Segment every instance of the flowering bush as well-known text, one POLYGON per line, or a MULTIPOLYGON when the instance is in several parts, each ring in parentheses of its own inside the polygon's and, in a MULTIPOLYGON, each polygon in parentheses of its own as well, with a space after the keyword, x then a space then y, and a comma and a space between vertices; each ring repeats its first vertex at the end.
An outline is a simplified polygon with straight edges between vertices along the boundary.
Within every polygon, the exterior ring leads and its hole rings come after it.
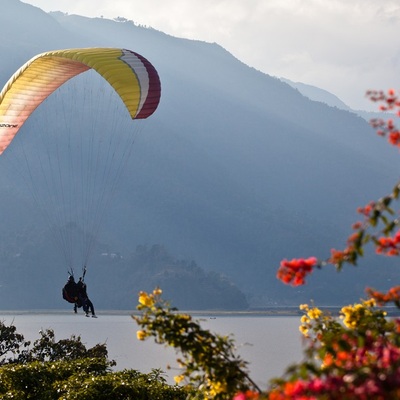
POLYGON ((301 321, 300 329, 306 340, 305 362, 288 369, 286 376, 273 382, 267 398, 274 399, 398 399, 400 395, 400 342, 398 333, 400 326, 400 319, 388 320, 384 311, 375 307, 375 301, 371 299, 360 303, 346 306, 341 309, 339 319, 327 314, 316 308, 311 308, 307 305, 300 306, 304 312, 301 321))
MULTIPOLYGON (((324 313, 317 308, 310 308, 306 305, 301 307, 305 313, 301 320, 300 330, 305 337, 306 343, 304 362, 289 369, 282 379, 274 381, 265 398, 274 399, 400 399, 400 318, 388 319, 384 311, 375 307, 393 302, 400 309, 400 286, 395 286, 385 293, 371 288, 365 289, 370 299, 360 303, 343 307, 340 312, 341 321, 324 313)), ((364 246, 371 242, 377 254, 388 256, 396 256, 400 254, 400 239, 399 220, 393 207, 400 194, 400 183, 397 183, 391 193, 357 210, 363 219, 353 224, 353 233, 347 238, 347 246, 342 250, 331 249, 331 257, 325 260, 314 260, 311 268, 307 269, 306 274, 310 274, 315 267, 320 268, 332 263, 339 271, 347 263, 355 265, 364 252, 364 246)), ((387 138, 390 144, 400 147, 400 133, 393 120, 374 119, 370 122, 379 135, 387 138)), ((393 111, 400 109, 400 101, 393 89, 386 93, 381 91, 370 91, 366 94, 374 101, 381 102, 380 111, 393 111)), ((289 283, 295 286, 304 284, 304 274, 301 279, 293 279, 293 273, 282 263, 276 276, 285 283, 289 283)), ((295 263, 300 264, 306 260, 299 259, 295 263)))
POLYGON ((235 354, 234 341, 230 337, 217 335, 201 328, 198 321, 194 321, 190 315, 177 313, 177 309, 171 307, 161 296, 162 290, 157 287, 152 293, 140 292, 138 309, 142 314, 133 317, 141 328, 137 333, 137 338, 142 341, 149 337, 154 337, 157 343, 164 344, 180 350, 182 357, 177 360, 183 371, 174 378, 176 383, 185 383, 187 388, 192 391, 192 398, 207 399, 231 399, 236 393, 250 388, 260 391, 249 376, 247 370, 247 363, 235 354))

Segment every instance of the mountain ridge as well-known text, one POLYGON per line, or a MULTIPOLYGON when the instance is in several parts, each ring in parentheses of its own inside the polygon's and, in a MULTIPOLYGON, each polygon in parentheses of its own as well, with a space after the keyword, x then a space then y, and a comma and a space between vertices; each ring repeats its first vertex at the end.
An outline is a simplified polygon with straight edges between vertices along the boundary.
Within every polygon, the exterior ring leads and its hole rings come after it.
MULTIPOLYGON (((33 16, 40 12, 17 0, 9 0, 0 9, 5 21, 16 21, 0 25, 0 32, 12 34, 13 46, 7 45, 8 59, 0 65, 0 80, 5 83, 12 72, 36 53, 58 47, 125 47, 138 52, 150 60, 159 72, 162 86, 162 95, 159 108, 146 125, 145 133, 137 138, 132 159, 124 172, 120 192, 110 209, 99 241, 106 244, 111 250, 127 254, 139 245, 159 244, 185 259, 192 259, 206 270, 213 270, 226 275, 246 294, 251 305, 290 304, 312 298, 327 303, 334 301, 336 294, 332 282, 341 288, 342 298, 351 299, 364 293, 362 287, 374 273, 372 264, 367 264, 365 278, 360 278, 355 291, 353 271, 337 274, 333 271, 318 271, 309 286, 294 290, 284 286, 274 278, 281 259, 313 255, 325 257, 333 246, 341 246, 355 216, 356 207, 365 204, 378 193, 389 191, 396 178, 397 155, 380 140, 366 122, 352 112, 337 109, 307 99, 295 89, 275 78, 246 65, 217 44, 172 37, 156 30, 137 26, 131 21, 120 22, 109 20, 43 12, 42 31, 54 29, 48 37, 34 34, 37 21, 33 16), (25 42, 24 27, 29 27, 30 41, 25 42)), ((17 218, 18 209, 2 194, 0 203, 16 215, 0 233, 7 236, 7 230, 20 230, 25 221, 17 218)), ((53 283, 65 270, 54 252, 44 249, 41 263, 56 266, 51 274, 53 283)), ((379 280, 394 279, 396 272, 387 267, 379 280)), ((3 175, 2 184, 9 189, 9 196, 13 198, 12 183, 3 175)), ((29 225, 41 224, 33 215, 28 215, 29 225)), ((95 279, 100 284, 105 277, 101 275, 95 279)), ((20 197, 23 205, 30 199, 20 197)), ((28 255, 24 262, 30 263, 28 255)))

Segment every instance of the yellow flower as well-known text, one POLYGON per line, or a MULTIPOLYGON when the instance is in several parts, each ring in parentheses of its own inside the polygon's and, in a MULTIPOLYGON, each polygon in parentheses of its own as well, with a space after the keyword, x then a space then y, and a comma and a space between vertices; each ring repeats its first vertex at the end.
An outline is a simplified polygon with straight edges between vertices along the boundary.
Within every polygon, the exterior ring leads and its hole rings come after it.
POLYGON ((352 312, 353 309, 352 306, 348 305, 350 306, 346 306, 342 307, 341 311, 343 314, 347 314, 352 312))
POLYGON ((353 328, 355 323, 354 317, 356 316, 354 315, 356 310, 351 306, 346 306, 341 309, 341 313, 343 314, 341 317, 343 320, 344 325, 349 328, 353 328))
POLYGON ((154 304, 154 299, 152 295, 149 295, 145 292, 140 292, 139 295, 139 300, 138 298, 139 303, 147 307, 152 307, 154 304))
POLYGON ((319 309, 315 307, 315 308, 308 310, 307 314, 310 319, 315 319, 319 318, 322 314, 322 311, 319 309))
POLYGON ((176 375, 178 376, 174 376, 174 380, 176 384, 179 384, 184 378, 184 376, 182 375, 176 375))
POLYGON ((214 397, 215 396, 220 393, 222 393, 226 391, 226 385, 225 383, 217 382, 212 382, 209 380, 208 379, 208 384, 210 387, 209 394, 214 397))
POLYGON ((138 330, 137 333, 137 339, 140 340, 144 340, 146 337, 146 332, 142 330, 138 330))
POLYGON ((364 305, 368 307, 372 307, 376 306, 376 302, 375 299, 371 298, 371 299, 364 301, 364 305))
POLYGON ((306 337, 308 337, 308 328, 306 326, 302 325, 299 326, 299 331, 306 337))
POLYGON ((372 311, 368 308, 372 307, 369 304, 373 305, 368 300, 368 304, 365 303, 361 304, 356 304, 352 306, 350 305, 346 306, 341 309, 341 317, 345 326, 352 329, 356 328, 358 324, 362 322, 365 317, 372 315, 372 311))
POLYGON ((306 324, 304 323, 309 323, 310 321, 308 317, 306 316, 308 315, 303 315, 301 318, 301 323, 306 324))
POLYGON ((308 310, 308 304, 301 304, 299 307, 300 310, 308 310))
POLYGON ((162 290, 161 289, 157 287, 157 288, 153 290, 153 294, 156 295, 160 295, 162 294, 162 290))

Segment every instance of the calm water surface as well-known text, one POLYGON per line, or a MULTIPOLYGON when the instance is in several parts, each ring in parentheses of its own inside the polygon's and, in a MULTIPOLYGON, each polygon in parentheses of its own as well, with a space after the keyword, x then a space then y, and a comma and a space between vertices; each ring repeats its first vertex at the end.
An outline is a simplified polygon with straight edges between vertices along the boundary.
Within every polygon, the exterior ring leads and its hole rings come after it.
MULTIPOLYGON (((136 340, 137 323, 128 315, 100 314, 98 319, 86 318, 82 314, 28 313, 4 313, 0 313, 0 319, 6 323, 15 325, 18 331, 24 335, 25 339, 32 340, 39 338, 39 330, 48 328, 53 329, 57 340, 68 338, 73 334, 81 336, 83 342, 90 347, 98 343, 106 343, 109 353, 109 357, 117 362, 115 369, 120 370, 126 368, 139 370, 144 373, 149 372, 153 368, 159 368, 168 373, 168 381, 172 384, 172 377, 179 372, 175 361, 176 357, 174 350, 155 344, 152 339, 142 342, 136 340), (167 370, 167 365, 171 366, 172 370, 167 370)), ((280 376, 290 363, 301 361, 302 357, 302 349, 301 336, 298 329, 299 323, 299 317, 282 316, 210 316, 193 317, 201 321, 202 327, 220 335, 233 334, 239 353, 243 359, 248 361, 252 379, 262 387, 265 387, 269 379, 280 376)))

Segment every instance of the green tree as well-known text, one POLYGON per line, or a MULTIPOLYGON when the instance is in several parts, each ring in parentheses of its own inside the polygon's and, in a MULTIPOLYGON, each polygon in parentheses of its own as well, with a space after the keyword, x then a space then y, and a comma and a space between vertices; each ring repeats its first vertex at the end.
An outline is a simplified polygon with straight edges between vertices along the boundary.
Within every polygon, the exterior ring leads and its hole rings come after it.
POLYGON ((147 374, 143 374, 135 370, 127 370, 114 372, 110 369, 117 364, 113 361, 108 360, 108 352, 105 344, 98 344, 91 348, 87 348, 82 342, 80 337, 72 335, 69 339, 63 339, 56 342, 54 331, 49 329, 40 332, 40 338, 34 341, 32 347, 30 342, 25 340, 22 334, 18 334, 14 325, 8 326, 1 321, 0 326, 0 345, 1 353, 0 378, 0 399, 29 400, 52 400, 56 399, 71 400, 137 400, 185 400, 190 393, 186 389, 166 384, 162 371, 154 370, 147 374))
POLYGON ((24 336, 16 332, 16 327, 12 325, 8 326, 3 322, 5 321, 0 321, 0 365, 8 363, 13 362, 20 357, 22 358, 27 351, 28 346, 30 345, 30 341, 25 341, 24 336))

